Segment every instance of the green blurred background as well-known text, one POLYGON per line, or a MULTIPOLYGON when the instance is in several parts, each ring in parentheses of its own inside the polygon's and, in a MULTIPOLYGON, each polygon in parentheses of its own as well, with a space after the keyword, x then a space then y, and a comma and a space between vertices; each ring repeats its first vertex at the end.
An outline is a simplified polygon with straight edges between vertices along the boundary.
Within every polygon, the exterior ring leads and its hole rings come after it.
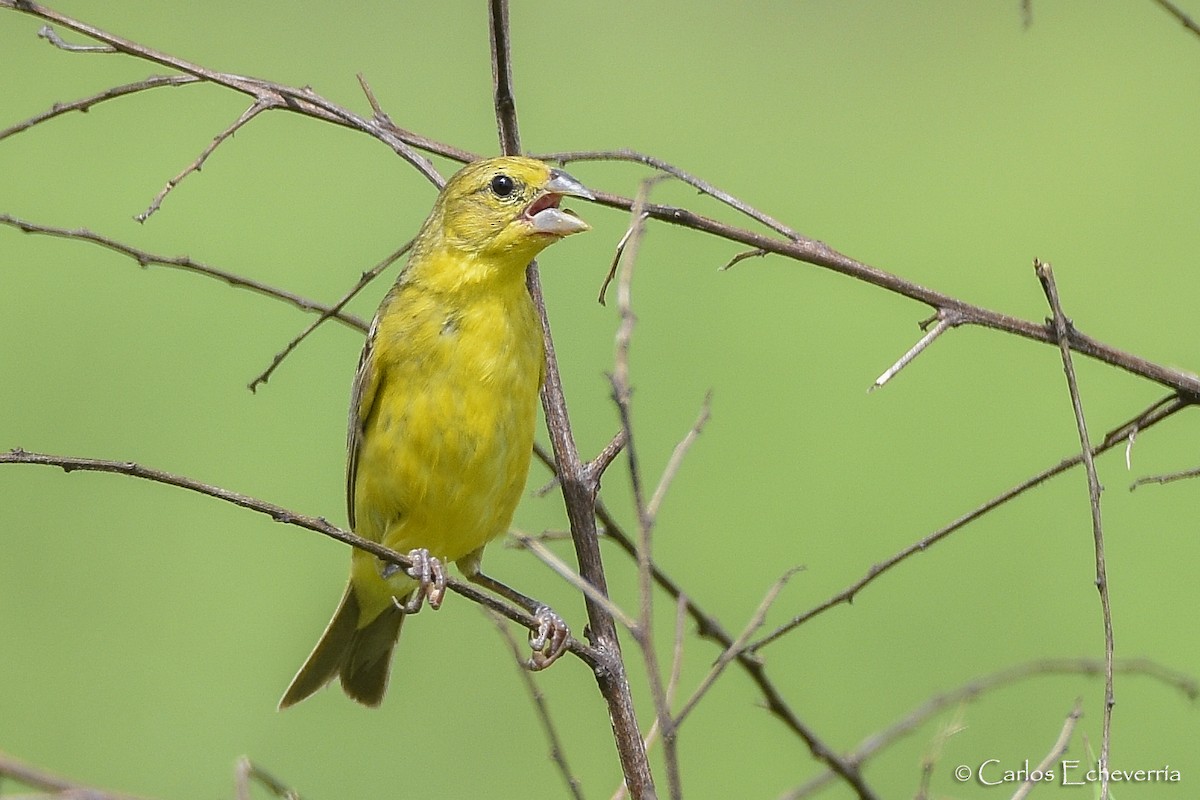
MULTIPOLYGON (((1151 2, 1035 2, 1032 28, 1008 2, 513 3, 517 101, 527 150, 631 147, 668 159, 847 254, 967 300, 1034 320, 1047 313, 1030 261, 1053 262, 1067 311, 1083 331, 1163 364, 1194 367, 1200 167, 1200 43, 1151 2)), ((383 710, 365 711, 333 689, 282 715, 274 704, 331 614, 345 580, 347 552, 340 544, 194 494, 123 477, 14 466, 0 468, 0 750, 85 783, 162 798, 232 797, 232 763, 245 753, 308 797, 551 797, 565 794, 506 645, 478 609, 458 599, 408 625, 383 710)), ((955 330, 879 393, 865 388, 917 339, 926 308, 817 268, 768 257, 718 271, 739 248, 706 235, 651 224, 635 272, 634 411, 639 454, 652 481, 712 390, 712 417, 665 502, 655 544, 658 562, 730 629, 737 631, 784 569, 803 563, 769 617, 779 624, 861 577, 870 566, 1078 448, 1057 350, 981 330, 955 330)), ((344 406, 362 337, 331 323, 307 341, 255 395, 244 386, 310 318, 288 306, 197 276, 150 268, 91 246, 0 229, 0 447, 141 462, 343 523, 344 406)), ((362 135, 279 112, 260 117, 223 146, 143 227, 131 218, 248 103, 225 90, 196 86, 142 94, 59 119, 0 143, 0 211, 49 225, 86 227, 153 252, 191 257, 328 302, 415 231, 433 199, 431 187, 385 147, 362 135)), ((1103 655, 1085 477, 1077 470, 1001 508, 763 652, 770 672, 799 715, 835 749, 847 750, 936 694, 1026 659, 1103 655)), ((55 7, 102 28, 211 67, 304 86, 366 114, 354 74, 363 72, 398 125, 481 153, 495 153, 485 3, 196 3, 66 0, 55 7)), ((1187 413, 1138 439, 1129 472, 1119 451, 1100 460, 1117 652, 1198 674, 1196 483, 1126 491, 1133 478, 1200 463, 1187 413)), ((886 797, 911 797, 932 754, 932 792, 943 797, 1008 797, 1014 789, 955 782, 955 764, 1037 762, 1049 750, 1077 696, 1085 709, 1068 758, 1099 749, 1102 681, 1044 676, 937 716, 868 764, 865 777, 886 797)), ((542 271, 577 436, 586 455, 618 429, 607 386, 617 314, 593 299, 628 215, 575 203, 596 229, 547 252, 542 271)), ((680 732, 685 792, 692 797, 775 797, 820 772, 803 745, 767 713, 748 678, 731 669, 680 732)), ((1194 797, 1200 776, 1200 716, 1178 691, 1141 675, 1118 677, 1112 766, 1180 769, 1181 784, 1118 786, 1118 797, 1194 797)), ((38 20, 0 13, 0 126, 157 70, 127 57, 64 54, 37 39, 38 20)), ((607 797, 620 781, 605 709, 584 666, 571 658, 538 677, 588 797, 607 797)), ((1079 362, 1082 396, 1096 437, 1164 393, 1115 369, 1079 362)), ((554 605, 581 631, 585 615, 571 590, 526 554, 493 545, 488 570, 554 605)), ((564 527, 560 499, 531 495, 548 477, 536 467, 514 524, 531 532, 564 527)), ((582 163, 570 169, 584 183, 630 196, 643 169, 582 163)), ((718 651, 689 635, 680 691, 690 694, 718 651)), ((653 197, 737 222, 737 217, 683 186, 664 184, 653 197)), ((617 602, 634 607, 634 567, 615 549, 605 551, 617 602)), ((623 462, 606 476, 605 499, 630 521, 628 479, 623 462)), ((646 726, 652 713, 632 645, 626 644, 646 726)), ((393 271, 352 307, 369 317, 393 271)), ((668 657, 672 609, 660 597, 659 633, 668 657)))

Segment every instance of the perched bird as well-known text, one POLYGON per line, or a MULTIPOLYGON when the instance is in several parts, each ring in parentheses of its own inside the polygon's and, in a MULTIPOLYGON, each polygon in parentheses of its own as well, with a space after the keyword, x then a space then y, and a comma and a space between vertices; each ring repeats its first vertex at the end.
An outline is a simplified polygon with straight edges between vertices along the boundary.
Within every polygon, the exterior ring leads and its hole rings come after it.
MULTIPOLYGON (((558 204, 565 195, 592 199, 591 193, 567 173, 526 157, 501 157, 469 163, 446 183, 415 241, 407 265, 383 301, 371 325, 353 385, 348 426, 347 500, 350 526, 359 535, 409 556, 426 577, 439 578, 443 562, 454 561, 468 578, 477 578, 483 546, 507 530, 527 478, 544 364, 542 330, 525 283, 525 268, 542 249, 566 236, 590 229, 584 221, 558 204)), ((282 709, 301 701, 338 676, 347 695, 368 706, 379 706, 385 693, 393 649, 405 617, 429 590, 426 583, 356 548, 347 589, 323 635, 279 702, 282 709)))

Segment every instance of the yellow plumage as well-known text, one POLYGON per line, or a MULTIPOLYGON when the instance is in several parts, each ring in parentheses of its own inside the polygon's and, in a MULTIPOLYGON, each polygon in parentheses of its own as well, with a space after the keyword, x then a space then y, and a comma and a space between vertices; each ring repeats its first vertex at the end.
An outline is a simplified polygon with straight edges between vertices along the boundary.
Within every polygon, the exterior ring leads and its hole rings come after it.
MULTIPOLYGON (((352 530, 401 553, 422 547, 441 561, 455 561, 468 574, 477 570, 482 547, 506 531, 527 478, 544 360, 542 332, 524 281, 525 266, 547 245, 589 226, 557 205, 563 195, 591 197, 571 176, 530 158, 506 157, 470 163, 447 182, 419 234, 408 263, 379 308, 364 347, 352 392, 348 440, 347 499, 352 530)), ((379 705, 385 692, 391 655, 405 615, 399 606, 418 586, 403 570, 388 573, 370 553, 354 550, 348 588, 325 633, 281 700, 280 708, 295 704, 338 676, 348 695, 368 705, 379 705)))

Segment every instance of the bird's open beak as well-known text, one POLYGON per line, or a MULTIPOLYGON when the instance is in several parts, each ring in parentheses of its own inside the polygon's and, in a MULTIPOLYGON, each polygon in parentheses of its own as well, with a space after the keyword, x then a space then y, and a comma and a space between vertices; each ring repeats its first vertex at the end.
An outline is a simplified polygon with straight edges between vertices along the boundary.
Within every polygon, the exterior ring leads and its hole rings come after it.
POLYGON ((559 203, 564 196, 571 196, 591 200, 595 199, 593 194, 574 178, 562 170, 552 169, 550 179, 539 194, 524 212, 536 232, 559 236, 564 236, 589 230, 590 226, 568 209, 559 209, 559 203))

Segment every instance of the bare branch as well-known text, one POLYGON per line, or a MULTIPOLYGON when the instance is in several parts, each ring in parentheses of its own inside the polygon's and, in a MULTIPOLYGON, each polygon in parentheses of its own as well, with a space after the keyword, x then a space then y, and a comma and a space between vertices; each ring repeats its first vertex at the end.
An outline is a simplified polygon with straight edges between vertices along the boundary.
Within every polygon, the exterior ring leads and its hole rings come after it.
MULTIPOLYGON (((1067 750, 1070 738, 1079 719, 1082 715, 1082 701, 1077 699, 1072 710, 1068 715, 1061 730, 1058 738, 1051 749, 1043 759, 1024 781, 1012 796, 1011 800, 1024 800, 1037 783, 1032 775, 1046 773, 1053 765, 1067 750)), ((1107 780, 1102 781, 1106 791, 1107 780)), ((1106 669, 1112 666, 1106 664, 1106 669)))
POLYGON ((762 257, 767 255, 767 251, 756 248, 749 250, 743 251, 737 254, 721 267, 719 271, 726 271, 742 261, 752 258, 762 257))
POLYGON ((110 792, 82 785, 20 761, 0 751, 0 778, 8 778, 40 792, 46 792, 61 795, 81 794, 92 800, 140 800, 132 795, 110 792))
POLYGON ((617 161, 639 163, 653 168, 696 188, 700 193, 710 196, 789 239, 796 240, 803 238, 789 227, 713 185, 663 160, 625 148, 615 150, 579 151, 541 154, 537 158, 562 164, 581 161, 617 161))
POLYGON ((578 800, 583 800, 583 794, 579 780, 569 767, 563 745, 549 711, 549 706, 544 694, 525 665, 525 649, 512 634, 503 618, 491 612, 485 612, 496 626, 499 632, 508 644, 517 666, 517 671, 526 690, 530 697, 549 746, 549 754, 572 797, 578 800))
POLYGON ((1152 476, 1148 476, 1135 480, 1130 486, 1130 491, 1134 490, 1141 485, 1152 484, 1164 485, 1175 481, 1189 479, 1195 477, 1200 476, 1200 468, 1192 468, 1192 469, 1152 476))
POLYGON ((918 789, 914 796, 914 800, 929 800, 929 788, 935 768, 944 753, 945 746, 950 737, 962 732, 965 727, 962 722, 960 708, 960 713, 939 727, 934 736, 929 748, 921 760, 921 774, 918 789))
MULTIPOLYGON (((818 241, 801 237, 795 240, 783 240, 728 225, 679 207, 648 204, 645 210, 652 218, 706 233, 756 249, 829 269, 943 311, 957 314, 961 324, 968 324, 1000 331, 1048 344, 1055 344, 1053 333, 1046 326, 980 307, 925 287, 844 255, 818 241)), ((1156 382, 1184 395, 1200 398, 1200 376, 1154 363, 1073 331, 1070 345, 1075 352, 1156 382)), ((634 205, 632 199, 594 189, 597 204, 628 210, 634 205)))
MULTIPOLYGON (((1106 671, 1102 730, 1101 763, 1107 765, 1110 755, 1112 710, 1115 703, 1112 666, 1114 653, 1113 626, 1106 567, 1102 516, 1100 504, 1101 488, 1096 468, 1072 359, 1070 341, 1070 323, 1066 317, 1061 304, 1051 265, 1035 259, 1034 268, 1053 312, 1053 325, 1058 342, 1081 447, 1081 453, 1087 479, 1094 543, 1095 581, 1100 597, 1103 623, 1106 671)), ((1104 770, 1101 782, 1101 800, 1108 800, 1109 774, 1104 770)))
MULTIPOLYGON (((753 653, 777 640, 790 631, 835 606, 851 602, 859 592, 886 572, 911 556, 924 552, 933 545, 997 507, 1081 463, 1084 457, 1080 454, 1070 457, 1014 486, 940 529, 905 548, 885 561, 873 565, 863 577, 845 589, 796 617, 766 636, 748 646, 747 651, 753 653)), ((1189 400, 1182 399, 1177 396, 1153 404, 1137 417, 1108 433, 1102 443, 1090 450, 1094 457, 1123 442, 1130 429, 1146 430, 1191 404, 1189 400)))
POLYGON ((329 306, 287 291, 194 260, 187 256, 169 257, 153 254, 100 235, 84 228, 68 229, 42 225, 13 217, 7 214, 0 214, 0 224, 13 227, 25 233, 37 234, 88 242, 108 249, 132 259, 143 267, 156 265, 174 268, 218 279, 233 287, 247 289, 262 295, 286 302, 304 311, 327 314, 348 327, 365 332, 368 324, 356 316, 339 311, 335 313, 329 306))
POLYGON ((771 586, 756 610, 739 636, 721 654, 688 700, 672 720, 673 727, 678 728, 729 665, 733 661, 762 625, 767 613, 790 578, 803 568, 793 567, 787 571, 771 586))
POLYGON ((29 0, 0 0, 0 9, 8 9, 34 16, 103 43, 115 51, 187 74, 249 96, 259 102, 367 133, 387 145, 398 155, 409 163, 439 189, 445 181, 428 159, 421 155, 386 126, 377 121, 365 119, 343 107, 327 100, 308 88, 291 87, 251 77, 216 71, 115 35, 29 0))
MULTIPOLYGON (((848 763, 860 768, 872 757, 907 735, 943 709, 966 702, 972 702, 986 693, 1037 677, 1066 675, 1103 676, 1106 666, 1102 659, 1047 659, 1022 663, 975 679, 957 688, 933 696, 890 726, 863 739, 846 758, 848 763)), ((1177 690, 1193 701, 1200 696, 1200 687, 1195 678, 1172 670, 1147 659, 1130 659, 1116 661, 1115 668, 1120 674, 1145 676, 1177 690)), ((812 795, 838 777, 829 770, 782 796, 779 800, 798 800, 812 795)))
MULTIPOLYGON (((383 561, 407 569, 413 566, 406 555, 391 550, 380 544, 334 526, 322 517, 307 516, 259 499, 174 474, 145 467, 130 461, 123 462, 35 453, 17 449, 0 453, 0 464, 21 464, 57 467, 68 473, 76 470, 113 473, 173 486, 220 500, 268 516, 274 521, 311 530, 371 554, 383 561)), ((460 580, 449 576, 446 583, 448 589, 476 604, 481 605, 536 633, 541 623, 526 611, 514 607, 460 580)), ((608 661, 593 648, 572 637, 566 648, 595 670, 608 661)))
POLYGON ((520 547, 532 553, 547 566, 592 601, 601 605, 610 614, 629 630, 636 630, 637 622, 633 616, 622 610, 614 601, 591 585, 535 537, 514 529, 509 532, 511 536, 520 547))
POLYGON ((151 76, 141 81, 110 88, 98 93, 76 100, 64 103, 56 103, 48 110, 0 131, 0 140, 29 129, 37 125, 73 111, 85 113, 94 106, 102 102, 155 88, 166 86, 178 86, 200 82, 200 78, 190 75, 173 75, 171 76, 151 76))
POLYGON ((649 216, 643 212, 639 220, 629 226, 616 245, 610 267, 599 290, 597 300, 601 306, 606 305, 607 291, 616 274, 626 247, 637 226, 643 223, 649 216))
POLYGON ((242 115, 214 138, 202 151, 199 156, 179 173, 167 182, 163 189, 153 198, 148 208, 134 217, 139 223, 143 223, 160 208, 165 197, 185 178, 191 173, 200 171, 203 165, 219 145, 234 135, 237 131, 260 113, 278 105, 257 99, 242 115))
POLYGON ((1195 35, 1200 36, 1200 24, 1197 24, 1192 18, 1182 11, 1179 7, 1169 0, 1154 0, 1154 2, 1169 13, 1189 31, 1195 35))
POLYGON ((935 340, 956 324, 953 316, 944 316, 925 335, 896 362, 875 380, 872 386, 868 388, 868 393, 882 387, 926 349, 935 340))
POLYGON ((593 480, 598 484, 603 474, 624 448, 628 440, 626 431, 621 428, 610 441, 587 465, 588 471, 593 480))
POLYGON ((484 156, 442 142, 438 142, 406 129, 399 127, 383 109, 365 77, 360 72, 357 77, 364 94, 372 108, 374 120, 406 143, 418 149, 438 155, 461 163, 465 163, 481 159, 484 156))
POLYGON ((325 321, 336 316, 356 295, 380 274, 409 251, 415 242, 415 238, 409 241, 360 276, 354 287, 344 294, 335 304, 325 311, 287 344, 284 349, 274 356, 270 365, 247 385, 250 391, 255 393, 258 386, 267 382, 275 370, 290 353, 325 321))
POLYGON ((494 107, 502 153, 508 155, 518 155, 522 152, 513 86, 508 4, 507 0, 489 0, 489 32, 492 61, 494 107))
POLYGON ((300 795, 293 789, 244 756, 239 758, 235 766, 235 789, 238 800, 251 800, 251 783, 257 783, 262 786, 274 796, 283 800, 301 800, 300 795))
POLYGON ((682 595, 676 600, 676 615, 673 642, 672 665, 666 688, 666 697, 669 706, 673 707, 682 671, 684 644, 686 634, 687 608, 687 597, 682 595))
POLYGON ((652 532, 654 525, 644 494, 641 473, 633 436, 631 401, 632 389, 629 376, 629 352, 636 318, 632 309, 632 278, 647 218, 643 211, 650 189, 658 179, 650 178, 642 181, 631 214, 630 226, 620 249, 617 288, 618 307, 620 320, 616 334, 614 368, 610 378, 612 394, 626 439, 625 451, 638 521, 637 553, 639 612, 636 626, 633 631, 642 656, 662 738, 668 788, 672 800, 682 800, 682 791, 675 732, 671 725, 671 713, 655 646, 653 619, 652 532))
POLYGON ((62 39, 53 28, 47 25, 39 29, 37 36, 45 40, 55 47, 68 52, 77 53, 93 53, 110 54, 119 52, 113 47, 105 45, 81 45, 71 44, 62 39))
POLYGON ((711 390, 705 394, 701 409, 696 421, 686 435, 675 447, 656 488, 646 508, 646 513, 652 525, 656 522, 659 510, 667 492, 682 465, 683 459, 703 430, 711 414, 711 390))

